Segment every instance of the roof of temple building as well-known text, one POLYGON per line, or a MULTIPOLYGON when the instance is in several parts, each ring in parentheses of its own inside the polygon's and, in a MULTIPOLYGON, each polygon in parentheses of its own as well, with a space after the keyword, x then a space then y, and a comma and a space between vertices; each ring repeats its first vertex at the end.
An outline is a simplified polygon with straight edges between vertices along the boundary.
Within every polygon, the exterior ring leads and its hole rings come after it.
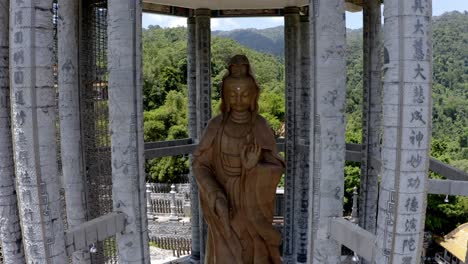
POLYGON ((467 255, 468 241, 468 223, 464 223, 445 236, 441 239, 436 240, 439 245, 440 245, 453 255, 463 262, 468 263, 467 255))

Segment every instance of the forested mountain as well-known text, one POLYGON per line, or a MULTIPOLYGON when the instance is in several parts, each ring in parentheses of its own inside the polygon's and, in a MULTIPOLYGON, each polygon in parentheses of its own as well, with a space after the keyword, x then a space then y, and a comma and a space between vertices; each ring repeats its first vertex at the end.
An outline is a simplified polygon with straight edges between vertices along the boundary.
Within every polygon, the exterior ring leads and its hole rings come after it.
MULTIPOLYGON (((433 75, 433 133, 431 155, 436 158, 468 171, 468 13, 452 12, 433 19, 433 75)), ((143 30, 143 61, 145 128, 145 141, 169 140, 188 137, 187 129, 186 28, 164 29, 156 26, 143 30)), ((270 123, 278 136, 284 135, 285 102, 284 97, 284 60, 279 56, 283 51, 283 27, 277 27, 266 30, 239 30, 227 32, 214 32, 212 40, 212 97, 213 115, 218 114, 220 85, 229 58, 236 54, 245 54, 249 57, 262 91, 260 99, 260 111, 270 123), (255 50, 246 47, 256 42, 255 50)), ((346 138, 348 142, 361 143, 362 70, 362 30, 347 30, 347 96, 346 103, 347 125, 346 138)), ((427 229, 439 232, 447 232, 457 225, 468 221, 468 197, 449 197, 450 203, 444 203, 444 196, 430 195, 427 217, 427 229)), ((154 181, 173 182, 178 180, 177 176, 188 171, 188 159, 181 157, 165 157, 148 162, 147 167, 149 179, 154 181)), ((349 209, 349 200, 354 186, 359 186, 359 164, 347 163, 345 171, 346 198, 345 209, 349 209)), ((432 173, 430 177, 440 177, 432 173)))
POLYGON ((232 39, 236 41, 242 45, 260 52, 268 53, 278 57, 283 57, 284 49, 284 26, 279 26, 271 28, 263 29, 256 29, 252 28, 248 29, 240 29, 228 31, 213 31, 211 35, 232 39))

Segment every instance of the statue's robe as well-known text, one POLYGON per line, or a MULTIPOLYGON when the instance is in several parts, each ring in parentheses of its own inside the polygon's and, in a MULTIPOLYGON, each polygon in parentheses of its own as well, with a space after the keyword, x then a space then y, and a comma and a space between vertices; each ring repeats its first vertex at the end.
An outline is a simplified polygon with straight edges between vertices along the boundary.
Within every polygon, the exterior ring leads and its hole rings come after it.
POLYGON ((219 115, 210 121, 194 154, 193 169, 199 188, 200 199, 204 217, 209 227, 205 263, 210 264, 228 264, 251 263, 256 264, 281 263, 279 252, 279 246, 281 242, 280 233, 272 226, 276 188, 282 175, 284 167, 284 160, 278 155, 274 135, 266 120, 258 114, 250 124, 252 135, 257 145, 261 146, 261 154, 258 164, 253 168, 249 170, 242 168, 242 175, 235 177, 229 176, 221 164, 221 145, 224 124, 223 115, 219 115), (229 204, 231 236, 227 235, 220 219, 215 210, 215 203, 218 198, 226 198, 229 204))

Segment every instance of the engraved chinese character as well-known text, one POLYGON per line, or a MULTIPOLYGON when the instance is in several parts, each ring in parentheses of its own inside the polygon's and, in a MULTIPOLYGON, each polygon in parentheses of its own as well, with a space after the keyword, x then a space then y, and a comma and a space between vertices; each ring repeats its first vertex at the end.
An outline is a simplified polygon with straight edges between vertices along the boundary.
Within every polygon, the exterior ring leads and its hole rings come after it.
POLYGON ((409 239, 405 239, 403 242, 403 253, 407 247, 409 251, 415 251, 416 249, 416 241, 412 237, 409 239))
POLYGON ((39 249, 37 245, 31 245, 31 252, 33 252, 33 255, 37 257, 39 254, 39 249))
POLYGON ((25 123, 26 113, 25 115, 24 111, 20 110, 22 111, 18 111, 20 112, 16 114, 16 120, 19 125, 23 125, 25 123))
POLYGON ((35 238, 35 232, 32 226, 28 226, 28 235, 30 240, 34 240, 35 238))
POLYGON ((422 113, 421 114, 422 110, 421 108, 421 111, 417 111, 417 110, 411 113, 411 118, 410 122, 412 123, 414 121, 419 121, 424 124, 426 124, 426 122, 427 121, 423 120, 422 113))
MULTIPOLYGON (((28 152, 26 151, 20 151, 19 154, 19 161, 23 163, 25 167, 29 166, 29 161, 28 152)), ((27 173, 26 174, 27 176, 27 173)))
POLYGON ((407 219, 405 225, 405 232, 417 231, 416 224, 416 220, 417 222, 416 218, 412 218, 411 220, 407 219))
POLYGON ((416 156, 412 155, 410 159, 406 162, 411 165, 414 168, 416 168, 421 164, 422 160, 422 155, 421 157, 418 153, 416 156))
POLYGON ((14 35, 14 43, 19 43, 19 44, 23 43, 23 32, 19 31, 21 32, 16 32, 14 35))
POLYGON ((28 221, 32 222, 33 220, 33 213, 31 209, 28 208, 24 210, 24 218, 27 222, 28 221))
POLYGON ((25 190, 22 192, 23 198, 23 200, 28 203, 31 203, 32 202, 31 191, 29 190, 25 190))
POLYGON ((7 102, 9 101, 9 99, 7 95, 5 96, 0 96, 0 108, 9 108, 9 106, 7 102))
POLYGON ((15 84, 23 84, 24 80, 24 73, 21 71, 16 71, 18 72, 14 72, 14 78, 15 84))
POLYGON ((24 51, 22 50, 19 51, 14 53, 13 55, 13 59, 16 64, 23 64, 24 62, 24 51))
POLYGON ((424 103, 425 98, 423 92, 423 88, 420 84, 419 86, 415 86, 413 92, 414 90, 413 103, 417 103, 419 104, 424 103))
MULTIPOLYGON (((16 91, 15 94, 15 103, 20 105, 24 105, 25 104, 23 96, 23 91, 16 91)), ((24 134, 23 135, 24 137, 24 134)))
POLYGON ((423 13, 424 9, 424 7, 422 5, 422 0, 415 0, 414 2, 414 6, 413 4, 412 8, 414 12, 418 11, 422 13, 423 13))
POLYGON ((409 264, 413 263, 410 261, 412 261, 412 257, 408 256, 407 257, 403 257, 402 260, 403 263, 401 264, 409 264))
POLYGON ((414 58, 419 61, 420 61, 424 60, 423 43, 423 39, 421 38, 414 40, 413 46, 415 50, 415 53, 414 58))
POLYGON ((418 199, 417 201, 416 197, 412 197, 414 198, 408 198, 406 201, 405 207, 407 211, 415 212, 417 211, 419 206, 418 203, 418 199))
POLYGON ((22 131, 18 131, 18 139, 19 143, 23 143, 26 142, 26 138, 24 132, 22 131))
POLYGON ((412 145, 416 145, 415 144, 416 141, 418 145, 418 147, 421 147, 421 143, 424 137, 424 135, 420 132, 422 131, 418 131, 418 133, 416 133, 413 129, 411 132, 410 141, 412 145))
POLYGON ((424 34, 424 32, 422 28, 423 28, 423 24, 421 23, 419 18, 418 17, 417 22, 415 26, 415 32, 414 30, 413 34, 416 34, 420 32, 422 34, 424 34))
POLYGON ((420 180, 419 177, 415 177, 417 178, 410 178, 408 179, 408 183, 407 187, 410 188, 418 188, 420 184, 420 180))
POLYGON ((329 91, 327 96, 324 96, 323 99, 325 103, 329 103, 334 106, 335 106, 335 103, 338 97, 338 93, 337 90, 332 90, 334 91, 329 91))
POLYGON ((15 13, 15 24, 17 25, 21 25, 22 23, 23 18, 23 14, 22 11, 18 11, 16 12, 15 13))
POLYGON ((424 80, 426 80, 426 78, 423 74, 424 69, 423 69, 419 63, 418 64, 418 65, 416 69, 413 70, 416 72, 416 75, 412 78, 415 79, 419 76, 424 80))

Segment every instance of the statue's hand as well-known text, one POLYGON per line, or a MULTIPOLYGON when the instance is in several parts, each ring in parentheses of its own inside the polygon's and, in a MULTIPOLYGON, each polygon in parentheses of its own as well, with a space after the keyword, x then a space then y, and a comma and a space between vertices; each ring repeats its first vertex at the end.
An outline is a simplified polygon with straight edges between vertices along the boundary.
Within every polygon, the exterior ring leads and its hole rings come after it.
POLYGON ((215 203, 215 210, 217 215, 220 219, 222 225, 223 225, 225 232, 226 237, 230 238, 231 234, 230 221, 229 214, 229 210, 227 201, 223 198, 218 198, 215 203))
POLYGON ((246 145, 241 153, 241 160, 244 167, 249 170, 250 169, 256 166, 260 158, 261 152, 261 147, 255 143, 252 145, 246 145))

